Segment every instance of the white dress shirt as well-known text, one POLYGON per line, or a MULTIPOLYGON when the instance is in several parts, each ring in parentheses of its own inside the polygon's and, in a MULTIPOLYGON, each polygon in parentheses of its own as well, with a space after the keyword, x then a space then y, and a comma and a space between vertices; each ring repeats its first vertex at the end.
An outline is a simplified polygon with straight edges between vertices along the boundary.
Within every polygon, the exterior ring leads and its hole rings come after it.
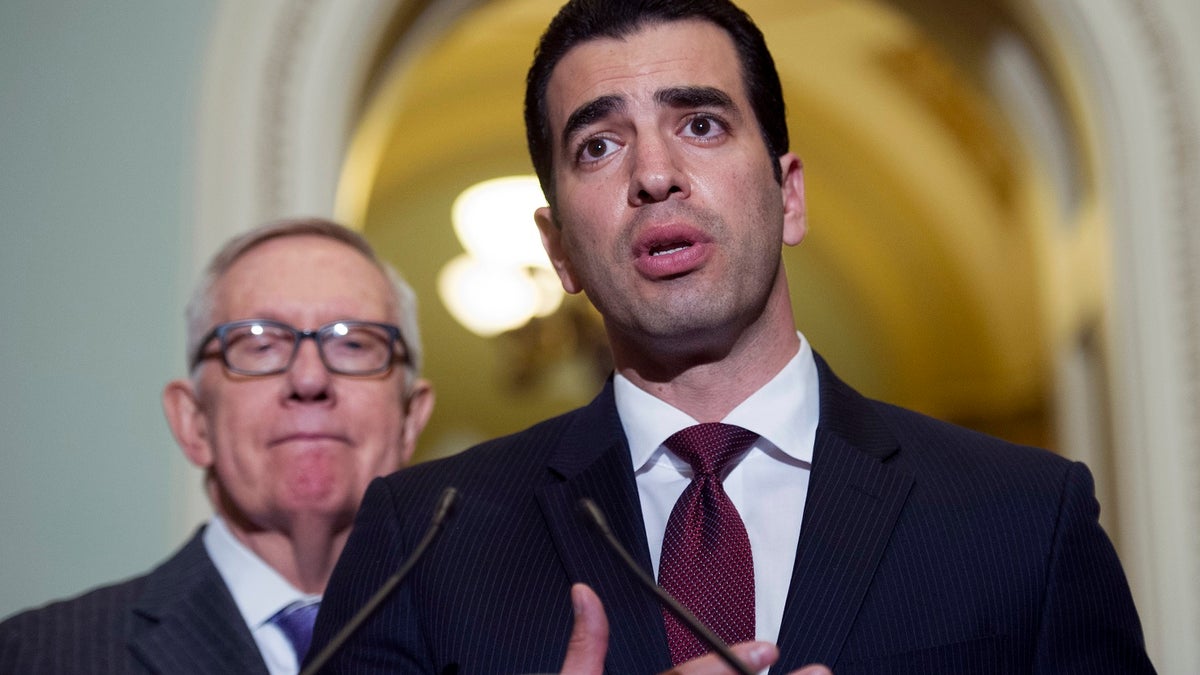
MULTIPOLYGON (((722 422, 747 428, 761 436, 727 472, 722 484, 745 524, 752 551, 755 581, 756 639, 776 643, 793 569, 806 498, 819 413, 817 372, 812 349, 800 333, 800 346, 796 354, 775 377, 731 411, 722 422)), ((657 577, 664 533, 673 506, 692 479, 691 466, 662 445, 665 440, 680 429, 699 423, 687 414, 644 391, 619 374, 614 377, 614 396, 630 449, 654 572, 657 577)))
POLYGON ((299 664, 292 647, 285 635, 270 619, 282 609, 295 601, 308 602, 320 602, 320 596, 304 594, 293 586, 271 567, 237 539, 219 516, 214 516, 204 531, 203 540, 206 550, 231 593, 236 604, 255 640, 271 675, 297 675, 299 664))

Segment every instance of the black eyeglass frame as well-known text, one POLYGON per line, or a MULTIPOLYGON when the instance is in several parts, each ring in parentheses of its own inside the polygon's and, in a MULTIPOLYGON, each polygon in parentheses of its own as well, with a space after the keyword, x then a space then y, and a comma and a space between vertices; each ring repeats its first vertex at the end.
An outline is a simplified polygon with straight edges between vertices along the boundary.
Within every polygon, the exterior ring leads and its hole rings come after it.
POLYGON ((317 346, 318 354, 324 367, 331 373, 350 376, 371 376, 386 372, 397 362, 408 364, 408 349, 398 326, 385 323, 356 320, 340 320, 331 322, 312 330, 302 330, 282 322, 266 319, 246 319, 219 324, 209 331, 201 341, 190 365, 190 370, 194 370, 202 361, 219 356, 227 371, 240 375, 254 377, 277 375, 288 371, 294 362, 302 340, 312 338, 317 346), (249 371, 235 367, 228 361, 226 335, 234 329, 257 325, 282 329, 293 334, 293 344, 290 356, 285 364, 278 368, 268 371, 249 371), (331 366, 326 357, 321 335, 327 335, 338 325, 352 327, 372 327, 383 331, 389 335, 387 346, 391 353, 385 363, 377 369, 366 371, 348 371, 331 366), (219 341, 219 352, 206 351, 213 338, 219 341), (398 342, 400 350, 395 349, 398 342))

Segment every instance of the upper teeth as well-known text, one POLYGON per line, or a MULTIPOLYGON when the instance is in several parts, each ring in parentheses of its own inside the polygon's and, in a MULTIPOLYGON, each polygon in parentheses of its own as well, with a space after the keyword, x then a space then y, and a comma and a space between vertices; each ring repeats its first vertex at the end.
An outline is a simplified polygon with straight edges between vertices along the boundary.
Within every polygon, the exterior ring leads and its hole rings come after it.
POLYGON ((687 247, 684 245, 679 245, 673 248, 664 249, 652 252, 651 255, 654 256, 672 253, 682 250, 687 247))

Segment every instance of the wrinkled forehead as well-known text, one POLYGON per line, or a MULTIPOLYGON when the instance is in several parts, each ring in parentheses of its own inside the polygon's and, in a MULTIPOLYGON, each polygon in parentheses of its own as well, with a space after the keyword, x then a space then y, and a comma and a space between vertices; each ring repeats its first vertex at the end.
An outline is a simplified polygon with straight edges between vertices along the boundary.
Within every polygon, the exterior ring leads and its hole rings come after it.
POLYGON ((348 244, 319 235, 299 235, 268 240, 246 251, 234 261, 216 282, 213 311, 216 323, 246 318, 267 318, 285 321, 302 328, 311 328, 326 322, 348 318, 395 323, 398 317, 391 286, 383 271, 374 263, 348 244))
POLYGON ((579 109, 601 99, 613 99, 622 105, 653 104, 659 92, 672 87, 707 87, 727 91, 732 98, 745 98, 739 62, 732 40, 721 27, 698 18, 666 22, 646 22, 621 37, 599 37, 578 43, 565 53, 552 70, 545 95, 549 126, 556 144, 569 120, 579 109))

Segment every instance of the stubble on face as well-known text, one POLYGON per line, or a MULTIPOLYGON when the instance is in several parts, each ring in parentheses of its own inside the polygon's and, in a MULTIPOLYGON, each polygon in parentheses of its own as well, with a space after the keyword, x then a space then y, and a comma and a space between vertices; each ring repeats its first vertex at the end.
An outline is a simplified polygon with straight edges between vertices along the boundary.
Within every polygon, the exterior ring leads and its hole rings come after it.
MULTIPOLYGON (((582 228, 564 227, 563 234, 567 247, 573 250, 586 295, 605 319, 609 334, 651 344, 665 344, 674 349, 700 349, 706 344, 721 345, 727 341, 718 339, 720 333, 739 334, 763 309, 780 264, 778 248, 767 231, 730 225, 718 212, 689 204, 676 204, 658 211, 639 210, 606 251, 602 242, 591 242, 575 236, 582 228), (674 278, 660 279, 648 284, 636 279, 626 283, 615 270, 629 266, 630 251, 638 232, 657 219, 683 220, 702 230, 722 251, 722 260, 674 278)), ((768 204, 747 204, 746 223, 758 223, 770 218, 768 204)))
POLYGON ((556 152, 556 212, 564 249, 585 292, 603 316, 619 362, 622 352, 644 352, 650 356, 690 352, 701 358, 721 358, 760 314, 779 285, 783 210, 781 194, 766 147, 749 106, 732 42, 722 30, 706 22, 686 21, 644 27, 621 41, 602 39, 578 45, 557 65, 548 90, 553 127, 560 129, 571 112, 602 96, 615 96, 625 103, 620 113, 584 132, 617 137, 622 149, 597 170, 578 170, 569 147, 556 152), (675 87, 708 87, 725 93, 736 107, 738 124, 728 123, 728 137, 719 145, 697 147, 672 136, 686 110, 665 109, 655 101, 655 93, 675 87), (675 225, 694 229, 706 239, 704 262, 676 276, 650 279, 636 270, 633 252, 640 237, 654 228, 675 225), (681 185, 669 197, 636 204, 639 161, 657 162, 681 185), (637 144, 653 143, 666 150, 645 160, 637 144))

